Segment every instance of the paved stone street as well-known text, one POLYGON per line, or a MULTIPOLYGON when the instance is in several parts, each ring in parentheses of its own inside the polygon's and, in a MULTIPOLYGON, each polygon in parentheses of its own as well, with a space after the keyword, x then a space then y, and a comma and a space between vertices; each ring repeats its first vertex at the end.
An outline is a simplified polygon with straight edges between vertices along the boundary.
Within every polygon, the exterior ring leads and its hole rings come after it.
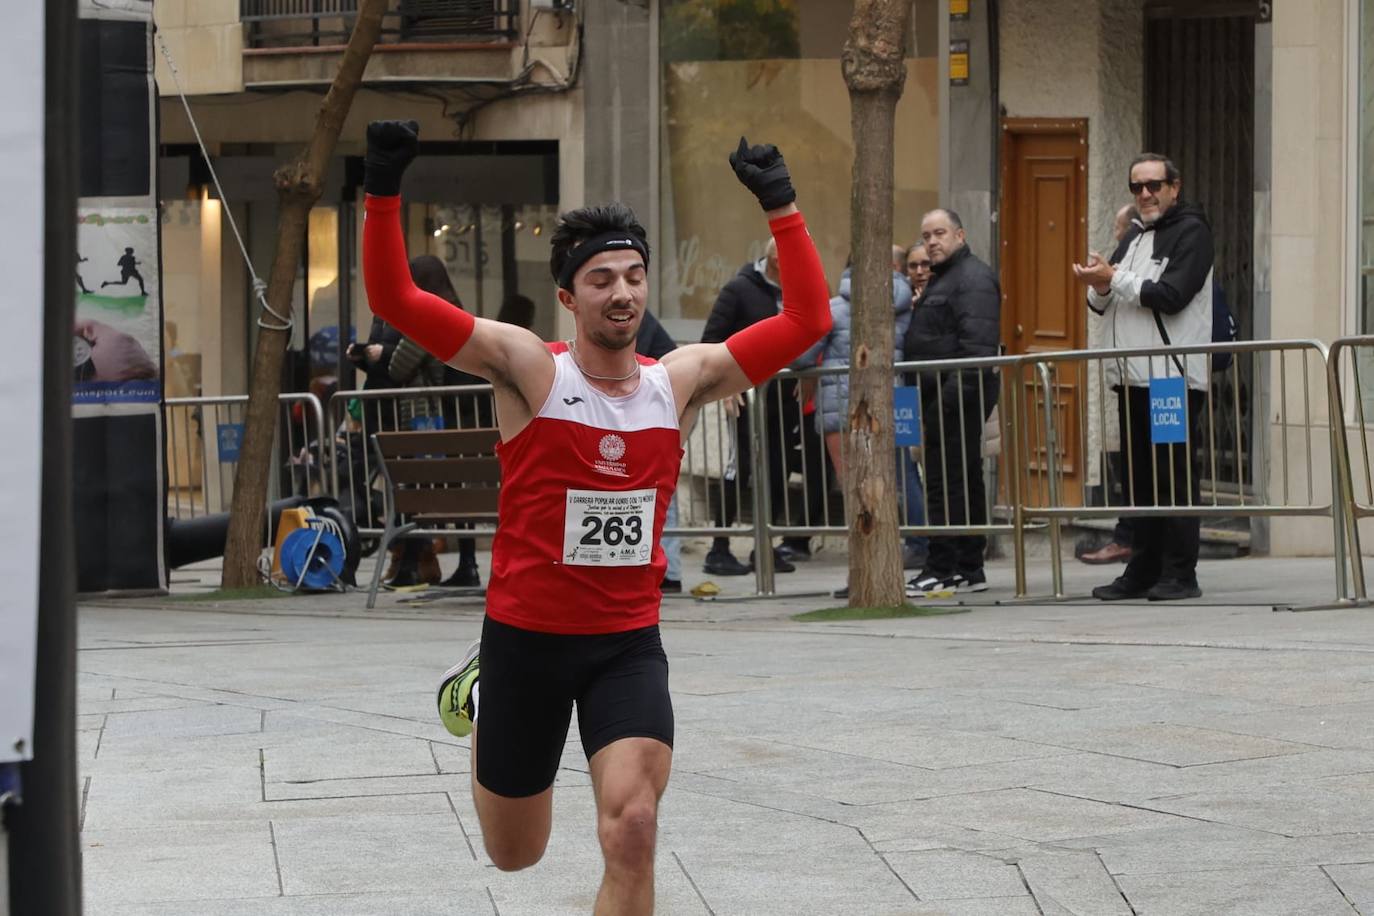
MULTIPOLYGON (((947 914, 951 916, 1374 913, 1374 609, 1274 614, 1269 605, 1330 598, 1331 561, 1246 559, 1202 564, 1205 600, 1185 605, 1100 605, 1086 601, 1008 607, 1010 568, 989 568, 996 588, 966 614, 885 621, 797 624, 791 613, 838 603, 823 597, 711 602, 669 599, 663 612, 679 734, 672 778, 663 806, 657 870, 660 914, 947 914)), ((586 761, 571 738, 557 783, 554 837, 543 863, 523 873, 502 874, 487 863, 468 793, 469 748, 443 731, 433 713, 433 681, 479 630, 480 601, 452 598, 412 605, 386 594, 373 613, 356 594, 223 602, 147 599, 86 604, 81 611, 80 724, 87 913, 93 916, 267 914, 588 914, 600 874, 586 761)), ((780 589, 818 590, 843 583, 843 557, 830 550, 778 582, 780 589)), ((1076 595, 1117 572, 1073 565, 1068 591, 1076 595)), ((177 571, 177 591, 196 591, 196 571, 177 571)), ((687 556, 688 586, 699 580, 700 554, 687 556)), ((716 580, 740 593, 750 582, 716 580)))

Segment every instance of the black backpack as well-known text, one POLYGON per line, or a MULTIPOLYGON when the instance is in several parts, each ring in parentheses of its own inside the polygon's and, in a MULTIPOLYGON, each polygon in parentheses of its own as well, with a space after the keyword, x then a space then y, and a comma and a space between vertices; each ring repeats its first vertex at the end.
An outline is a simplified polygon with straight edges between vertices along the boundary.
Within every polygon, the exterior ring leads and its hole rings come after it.
MULTIPOLYGON (((1228 343, 1239 339, 1239 328, 1230 309, 1222 286, 1214 280, 1212 303, 1213 309, 1212 332, 1212 343, 1228 343)), ((1229 370, 1234 360, 1234 352, 1227 351, 1213 354, 1211 363, 1212 373, 1222 373, 1229 370)), ((1161 339, 1166 346, 1171 346, 1172 343, 1158 311, 1152 311, 1161 339)), ((1173 356, 1174 363, 1183 377, 1187 378, 1187 372, 1177 356, 1173 356)))
MULTIPOLYGON (((1230 309, 1222 286, 1214 280, 1213 289, 1213 318, 1212 341, 1218 343, 1229 343, 1239 339, 1239 328, 1230 309)), ((1233 362, 1234 352, 1223 352, 1212 355, 1212 371, 1216 373, 1228 371, 1233 362)))

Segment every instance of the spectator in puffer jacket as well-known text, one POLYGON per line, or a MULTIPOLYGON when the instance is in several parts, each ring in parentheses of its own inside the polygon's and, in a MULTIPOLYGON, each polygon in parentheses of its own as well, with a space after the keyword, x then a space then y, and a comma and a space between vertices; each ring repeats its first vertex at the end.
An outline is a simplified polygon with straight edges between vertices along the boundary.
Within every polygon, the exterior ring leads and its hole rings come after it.
MULTIPOLYGON (((830 300, 832 330, 811 348, 801 359, 809 363, 818 362, 823 367, 848 366, 851 354, 852 294, 851 267, 847 266, 842 273, 837 295, 830 300)), ((849 378, 847 372, 822 376, 819 381, 815 419, 817 430, 823 436, 827 450, 838 475, 842 474, 841 433, 847 419, 849 378)), ((909 284, 901 274, 893 272, 892 281, 894 325, 903 328, 909 320, 913 299, 909 284)), ((901 338, 897 335, 894 339, 894 361, 901 358, 901 338)))
MULTIPOLYGON (((936 208, 922 218, 922 237, 934 275, 914 308, 902 351, 906 360, 941 360, 997 356, 1000 342, 1000 286, 993 270, 969 250, 960 218, 951 210, 936 208)), ((995 370, 919 371, 923 432, 925 481, 932 526, 986 525, 987 509, 981 450, 982 428, 998 400, 999 387, 995 370)), ((983 565, 987 538, 981 535, 932 536, 926 568, 908 583, 907 594, 913 597, 988 589, 983 565)))
MULTIPOLYGON (((829 456, 838 476, 843 476, 842 436, 848 412, 848 373, 821 376, 817 398, 816 427, 824 439, 829 456)), ((831 301, 832 330, 798 361, 819 362, 822 367, 848 366, 851 353, 852 293, 851 267, 846 267, 839 282, 838 293, 831 301)), ((924 525, 925 511, 920 478, 907 450, 903 448, 897 451, 896 486, 905 492, 904 525, 924 525)), ((911 318, 913 297, 910 285, 902 272, 894 270, 892 280, 894 329, 894 362, 901 359, 902 341, 911 318)), ((913 554, 923 562, 927 549, 927 537, 914 536, 906 539, 904 551, 904 566, 914 561, 913 554)), ((895 245, 894 250, 906 251, 895 245)))

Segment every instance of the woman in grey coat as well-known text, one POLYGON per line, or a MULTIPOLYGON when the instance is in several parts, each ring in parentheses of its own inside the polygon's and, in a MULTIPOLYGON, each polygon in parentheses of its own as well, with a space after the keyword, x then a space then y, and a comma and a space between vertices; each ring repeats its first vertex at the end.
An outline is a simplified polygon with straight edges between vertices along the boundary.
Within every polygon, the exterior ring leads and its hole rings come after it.
MULTIPOLYGON (((832 329, 796 362, 814 366, 817 362, 823 367, 848 366, 851 350, 851 268, 846 267, 840 279, 838 293, 830 302, 832 321, 832 329)), ((848 373, 835 373, 820 377, 815 417, 818 431, 822 436, 837 475, 843 476, 843 464, 841 448, 841 433, 847 414, 849 394, 848 373)), ((911 318, 913 296, 908 280, 901 274, 892 272, 894 326, 894 361, 901 360, 901 343, 911 318)))

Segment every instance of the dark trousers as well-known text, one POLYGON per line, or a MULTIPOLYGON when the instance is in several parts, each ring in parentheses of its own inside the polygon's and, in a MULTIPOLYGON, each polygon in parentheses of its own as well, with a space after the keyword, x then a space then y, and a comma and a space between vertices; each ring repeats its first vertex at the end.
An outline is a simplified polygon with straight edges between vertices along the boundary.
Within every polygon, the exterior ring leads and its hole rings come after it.
MULTIPOLYGON (((826 484, 827 462, 824 445, 811 416, 805 416, 789 386, 780 393, 771 385, 759 390, 759 397, 765 399, 764 419, 768 461, 768 482, 773 522, 787 524, 796 521, 805 525, 824 525, 824 509, 828 491, 826 484), (804 495, 802 500, 792 499, 790 518, 784 511, 788 494, 787 482, 790 471, 803 473, 804 495)), ((740 497, 744 499, 744 491, 752 482, 752 443, 748 413, 742 410, 736 421, 736 471, 740 497)), ((735 488, 727 481, 724 487, 724 506, 715 506, 715 515, 723 526, 732 526, 739 515, 735 488)), ((725 548, 729 543, 725 538, 716 538, 713 547, 725 548)))
MULTIPOLYGON (((995 383, 985 384, 981 404, 977 388, 962 390, 962 411, 957 400, 945 405, 933 398, 923 403, 923 439, 925 454, 925 487, 928 512, 933 526, 983 525, 987 523, 987 505, 981 453, 983 425, 997 403, 999 386, 995 383)), ((930 537, 926 570, 932 574, 946 576, 956 573, 966 574, 983 569, 986 537, 982 535, 941 535, 930 537)))
MULTIPOLYGON (((1205 408, 1205 392, 1188 390, 1188 423, 1190 442, 1186 444, 1151 445, 1149 388, 1140 386, 1128 386, 1117 390, 1123 453, 1128 455, 1128 467, 1125 479, 1125 503, 1137 506, 1178 506, 1195 505, 1200 501, 1199 472, 1194 456, 1199 418, 1205 408)), ((1123 576, 1138 587, 1148 587, 1161 580, 1174 580, 1195 584, 1200 537, 1200 519, 1193 517, 1135 517, 1131 523, 1133 554, 1123 576)))
POLYGON ((1119 545, 1127 547, 1133 546, 1135 537, 1134 535, 1135 525, 1138 520, 1130 517, 1122 517, 1117 520, 1113 533, 1113 542, 1119 545))

